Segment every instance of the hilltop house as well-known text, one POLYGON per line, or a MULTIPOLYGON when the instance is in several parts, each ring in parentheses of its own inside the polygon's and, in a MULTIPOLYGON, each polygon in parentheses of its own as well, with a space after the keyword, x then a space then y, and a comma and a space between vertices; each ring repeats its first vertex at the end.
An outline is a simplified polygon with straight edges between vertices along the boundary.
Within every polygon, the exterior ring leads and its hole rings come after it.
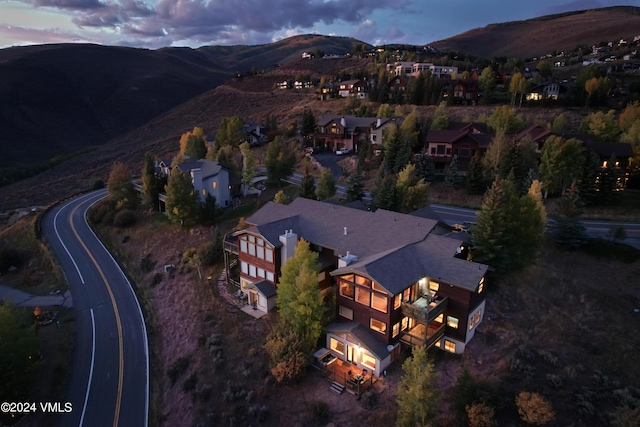
POLYGON ((378 376, 407 347, 419 345, 434 346, 453 353, 462 353, 483 318, 485 303, 484 277, 488 266, 467 261, 468 247, 459 240, 445 236, 451 230, 445 229, 436 220, 378 209, 374 212, 300 198, 287 205, 269 202, 246 220, 250 227, 225 236, 225 258, 229 269, 231 257, 236 255, 240 267, 239 286, 256 310, 268 311, 273 308, 276 296, 275 291, 282 265, 292 256, 299 239, 304 238, 319 255, 321 270, 318 277, 318 285, 324 295, 335 294, 336 321, 326 327, 326 347, 335 357, 378 376))
POLYGON ((318 129, 317 133, 312 136, 316 145, 318 145, 326 150, 334 151, 345 148, 358 152, 361 143, 370 139, 371 132, 378 122, 377 117, 358 117, 351 115, 326 115, 321 117, 317 121, 318 129))
POLYGON ((368 92, 367 83, 363 80, 357 79, 359 80, 350 80, 344 81, 339 83, 338 94, 342 97, 356 97, 360 99, 368 98, 368 92))
MULTIPOLYGON (((217 162, 203 159, 196 160, 186 157, 184 162, 173 167, 173 169, 177 169, 184 173, 189 173, 191 177, 194 189, 199 195, 201 203, 206 200, 207 195, 211 195, 216 198, 216 202, 219 206, 224 207, 228 206, 232 198, 231 195, 230 174, 228 170, 217 162)), ((171 169, 171 162, 163 161, 159 162, 160 174, 168 177, 171 169)))
POLYGON ((482 156, 490 144, 493 135, 489 134, 484 123, 451 123, 448 130, 429 130, 426 135, 425 145, 426 153, 433 160, 434 166, 437 171, 444 171, 451 162, 452 156, 457 156, 458 166, 458 170, 465 171, 471 159, 477 155, 482 156))

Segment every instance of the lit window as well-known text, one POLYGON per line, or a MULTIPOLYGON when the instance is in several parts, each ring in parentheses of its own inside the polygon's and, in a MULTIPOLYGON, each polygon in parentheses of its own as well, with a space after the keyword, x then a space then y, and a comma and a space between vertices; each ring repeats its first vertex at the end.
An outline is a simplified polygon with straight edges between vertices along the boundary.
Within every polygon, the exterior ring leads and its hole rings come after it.
POLYGON ((475 324, 475 315, 472 315, 469 320, 469 330, 472 330, 475 324))
POLYGON ((371 280, 361 276, 357 276, 355 277, 356 281, 356 284, 361 285, 367 287, 371 287, 371 280))
POLYGON ((482 312, 482 310, 479 310, 476 315, 476 319, 475 321, 476 325, 480 323, 481 316, 482 312))
POLYGON ((439 289, 439 282, 429 281, 429 290, 435 292, 437 292, 439 289))
POLYGON ((353 310, 344 306, 340 305, 339 308, 339 312, 340 316, 344 317, 350 320, 353 320, 353 310))
POLYGON ((334 339, 336 338, 331 337, 330 340, 330 349, 340 354, 344 354, 344 343, 341 341, 334 339))
POLYGON ((450 327, 454 328, 458 328, 459 321, 460 320, 452 316, 448 316, 447 325, 450 327))
POLYGON ((379 311, 386 313, 387 311, 387 300, 386 296, 381 295, 374 292, 371 296, 371 307, 379 311))
POLYGON ((382 286, 375 282, 373 282, 372 285, 372 289, 382 292, 385 292, 384 288, 382 286))
POLYGON ((361 358, 362 364, 374 370, 376 369, 376 359, 366 353, 361 353, 361 358))
POLYGON ((445 350, 449 351, 450 352, 455 353, 456 348, 456 344, 455 343, 448 340, 445 340, 444 346, 445 350))
POLYGON ((401 330, 406 330, 408 327, 408 317, 403 317, 401 323, 401 330))
POLYGON ((355 290, 354 286, 346 282, 342 281, 340 283, 340 295, 342 296, 354 300, 355 290))
POLYGON ((411 292, 410 288, 408 288, 404 290, 403 293, 402 301, 405 302, 409 302, 410 300, 410 292, 411 292))
POLYGON ((400 329, 400 322, 399 322, 395 324, 394 323, 392 333, 392 337, 396 337, 399 333, 400 329))
POLYGON ((371 292, 360 288, 356 288, 356 301, 357 301, 362 304, 368 306, 370 305, 370 298, 371 292))
POLYGON ((401 294, 397 294, 399 295, 395 295, 394 300, 394 309, 398 309, 401 305, 401 294))
POLYGON ((441 312, 441 314, 433 320, 436 322, 442 324, 444 319, 444 315, 441 312))
POLYGON ((382 333, 386 333, 386 323, 373 318, 371 318, 370 321, 370 328, 375 331, 382 333))
POLYGON ((478 290, 477 292, 480 293, 482 292, 484 284, 484 277, 482 278, 481 279, 479 283, 478 290))
POLYGON ((214 181, 213 184, 213 189, 216 190, 217 188, 217 181, 214 181))
POLYGON ((207 194, 205 189, 203 187, 202 191, 202 195, 205 196, 207 195, 205 194, 207 194))

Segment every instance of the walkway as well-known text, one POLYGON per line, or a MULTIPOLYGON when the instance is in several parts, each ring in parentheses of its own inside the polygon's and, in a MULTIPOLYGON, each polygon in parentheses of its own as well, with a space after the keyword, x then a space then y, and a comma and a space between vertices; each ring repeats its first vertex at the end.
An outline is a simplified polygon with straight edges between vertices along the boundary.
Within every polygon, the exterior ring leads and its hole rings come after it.
POLYGON ((45 296, 36 296, 20 290, 4 285, 0 285, 0 299, 8 298, 14 305, 22 307, 37 307, 56 306, 73 307, 72 300, 69 289, 63 293, 57 293, 45 296))

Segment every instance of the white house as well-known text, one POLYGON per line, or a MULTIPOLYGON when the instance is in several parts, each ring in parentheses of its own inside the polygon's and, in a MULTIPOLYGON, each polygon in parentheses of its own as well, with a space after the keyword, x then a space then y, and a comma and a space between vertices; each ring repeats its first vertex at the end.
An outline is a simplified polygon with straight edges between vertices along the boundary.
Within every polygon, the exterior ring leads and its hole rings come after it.
POLYGON ((195 191, 199 194, 201 202, 204 202, 208 194, 214 196, 218 205, 222 207, 226 207, 230 204, 231 200, 230 182, 229 171, 224 167, 220 163, 203 159, 201 160, 195 160, 188 158, 185 162, 175 166, 179 170, 190 174, 195 191))

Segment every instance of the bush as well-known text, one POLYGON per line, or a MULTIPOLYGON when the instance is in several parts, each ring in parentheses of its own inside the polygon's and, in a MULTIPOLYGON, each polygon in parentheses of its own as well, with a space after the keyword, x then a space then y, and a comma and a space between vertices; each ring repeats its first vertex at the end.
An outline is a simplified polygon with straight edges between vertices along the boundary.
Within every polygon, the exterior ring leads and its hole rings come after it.
POLYGON ((552 408, 550 402, 541 395, 537 393, 533 392, 522 391, 516 396, 515 401, 520 416, 522 420, 530 424, 541 425, 547 424, 555 418, 555 413, 552 408))
POLYGON ((142 258, 140 262, 140 268, 142 272, 147 273, 151 272, 155 266, 156 262, 151 258, 151 254, 148 254, 142 258))
POLYGON ((0 274, 6 273, 12 266, 17 268, 21 268, 25 264, 26 260, 26 255, 13 248, 2 248, 0 251, 0 274))
POLYGON ((191 356, 183 356, 185 357, 178 358, 171 366, 168 371, 168 376, 172 386, 174 385, 179 377, 187 370, 191 362, 191 356))
POLYGON ((195 389, 195 388, 197 384, 197 378, 195 373, 192 373, 183 383, 182 388, 183 392, 187 393, 195 389))
POLYGON ((309 404, 307 417, 310 424, 315 425, 325 425, 328 423, 330 414, 328 405, 322 401, 314 401, 309 404))
POLYGON ((115 215, 115 211, 116 203, 109 198, 103 200, 98 203, 90 210, 88 215, 89 221, 95 224, 103 224, 110 225, 113 221, 115 215))
POLYGON ((101 189, 105 187, 105 184, 103 180, 102 179, 99 179, 95 180, 92 186, 92 189, 95 190, 101 189))
POLYGON ((492 427, 497 425, 495 418, 495 413, 494 408, 489 406, 484 403, 474 403, 470 405, 466 405, 465 409, 466 411, 469 423, 469 427, 492 427))
POLYGON ((124 209, 116 213, 113 221, 113 225, 123 228, 130 227, 136 223, 137 219, 135 212, 127 209, 124 209))

